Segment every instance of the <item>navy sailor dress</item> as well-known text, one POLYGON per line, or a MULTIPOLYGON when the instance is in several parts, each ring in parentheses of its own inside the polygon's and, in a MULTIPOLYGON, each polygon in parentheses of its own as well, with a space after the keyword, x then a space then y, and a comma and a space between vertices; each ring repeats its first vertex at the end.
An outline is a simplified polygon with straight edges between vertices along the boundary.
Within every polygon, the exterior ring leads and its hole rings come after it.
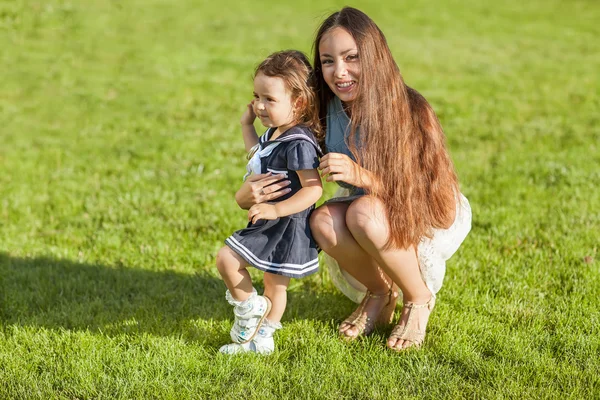
MULTIPOLYGON (((237 231, 225 240, 226 244, 252 266, 262 271, 294 278, 300 278, 317 272, 319 267, 318 247, 310 231, 309 218, 315 204, 295 214, 271 220, 260 220, 253 224, 249 223, 246 228, 237 231)), ((297 193, 302 187, 296 171, 317 168, 322 153, 311 130, 302 125, 295 125, 274 140, 269 140, 276 128, 270 128, 260 137, 257 152, 249 163, 249 172, 260 173, 286 174, 291 192, 270 202, 284 201, 297 193)))

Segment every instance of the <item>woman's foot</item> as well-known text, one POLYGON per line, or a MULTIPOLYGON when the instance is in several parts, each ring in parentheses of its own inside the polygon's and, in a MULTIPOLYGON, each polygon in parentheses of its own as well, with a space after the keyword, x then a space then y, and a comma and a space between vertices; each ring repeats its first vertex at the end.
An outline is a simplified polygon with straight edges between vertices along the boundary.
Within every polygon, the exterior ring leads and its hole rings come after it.
POLYGON ((347 340, 353 340, 361 336, 368 336, 374 329, 375 325, 379 323, 388 324, 392 321, 398 295, 397 289, 393 286, 387 293, 379 294, 375 294, 368 291, 358 307, 347 319, 343 321, 339 328, 339 332, 342 337, 347 340))
POLYGON ((435 298, 431 297, 428 301, 419 303, 415 302, 405 302, 399 323, 394 328, 387 342, 387 346, 394 351, 401 351, 412 347, 419 348, 425 339, 426 329, 430 314, 435 304, 435 298))

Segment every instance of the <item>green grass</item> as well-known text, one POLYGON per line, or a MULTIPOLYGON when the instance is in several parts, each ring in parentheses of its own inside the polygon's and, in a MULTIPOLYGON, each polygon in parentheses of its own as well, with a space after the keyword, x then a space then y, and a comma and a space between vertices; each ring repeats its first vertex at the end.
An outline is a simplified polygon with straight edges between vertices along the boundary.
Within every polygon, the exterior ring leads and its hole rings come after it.
POLYGON ((227 341, 232 315, 213 261, 228 234, 244 225, 245 215, 232 200, 244 170, 244 150, 237 122, 251 94, 251 70, 271 51, 293 47, 310 53, 313 34, 325 15, 344 4, 336 1, 275 2, 109 1, 91 0, 86 2, 2 0, 0 4, 0 306, 0 399, 171 398, 329 398, 342 399, 433 398, 600 398, 600 278, 598 256, 600 225, 600 4, 593 1, 508 1, 493 5, 477 1, 461 1, 352 3, 367 12, 383 29, 408 84, 422 92, 433 103, 445 129, 463 189, 474 209, 473 231, 450 262, 423 351, 397 355, 385 350, 383 343, 391 328, 380 329, 370 338, 349 344, 337 339, 336 326, 354 307, 333 285, 326 272, 292 282, 283 328, 277 336, 278 353, 265 357, 225 357, 215 351, 227 341))

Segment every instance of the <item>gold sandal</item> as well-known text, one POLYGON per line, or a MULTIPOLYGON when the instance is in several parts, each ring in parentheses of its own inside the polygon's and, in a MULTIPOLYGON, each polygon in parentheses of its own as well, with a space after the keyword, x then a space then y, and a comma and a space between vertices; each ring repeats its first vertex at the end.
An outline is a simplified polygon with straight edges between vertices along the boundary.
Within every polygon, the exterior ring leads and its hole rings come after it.
POLYGON ((354 340, 361 336, 366 336, 372 333, 376 324, 389 324, 392 322, 398 296, 398 292, 393 285, 386 294, 374 294, 369 291, 367 291, 359 306, 349 317, 344 320, 340 326, 344 324, 348 324, 358 328, 356 335, 350 336, 344 333, 348 330, 339 332, 342 337, 347 340, 354 340), (370 299, 386 297, 389 299, 375 320, 365 314, 364 310, 370 299))
POLYGON ((406 324, 402 326, 398 323, 393 329, 388 339, 404 340, 413 343, 405 348, 388 347, 392 350, 397 351, 405 350, 411 347, 420 348, 425 338, 426 332, 416 329, 409 329, 413 318, 413 310, 417 309, 428 308, 430 312, 433 310, 435 303, 435 299, 433 296, 426 304, 417 304, 410 302, 404 303, 404 307, 408 309, 408 318, 406 324))

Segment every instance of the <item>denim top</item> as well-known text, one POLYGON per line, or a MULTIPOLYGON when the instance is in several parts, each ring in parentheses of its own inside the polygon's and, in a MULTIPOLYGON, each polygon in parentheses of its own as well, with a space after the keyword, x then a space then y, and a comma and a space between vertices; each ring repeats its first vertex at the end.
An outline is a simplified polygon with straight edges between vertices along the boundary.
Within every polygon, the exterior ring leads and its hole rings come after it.
MULTIPOLYGON (((352 154, 348 146, 347 141, 350 135, 350 119, 344 110, 341 100, 335 95, 328 103, 326 122, 326 128, 325 145, 327 153, 341 153, 346 155, 356 162, 355 158, 352 154)), ((364 189, 353 186, 342 181, 337 181, 338 185, 349 190, 351 195, 365 194, 364 189)), ((357 143, 360 144, 359 139, 359 127, 357 127, 355 134, 357 143)))

